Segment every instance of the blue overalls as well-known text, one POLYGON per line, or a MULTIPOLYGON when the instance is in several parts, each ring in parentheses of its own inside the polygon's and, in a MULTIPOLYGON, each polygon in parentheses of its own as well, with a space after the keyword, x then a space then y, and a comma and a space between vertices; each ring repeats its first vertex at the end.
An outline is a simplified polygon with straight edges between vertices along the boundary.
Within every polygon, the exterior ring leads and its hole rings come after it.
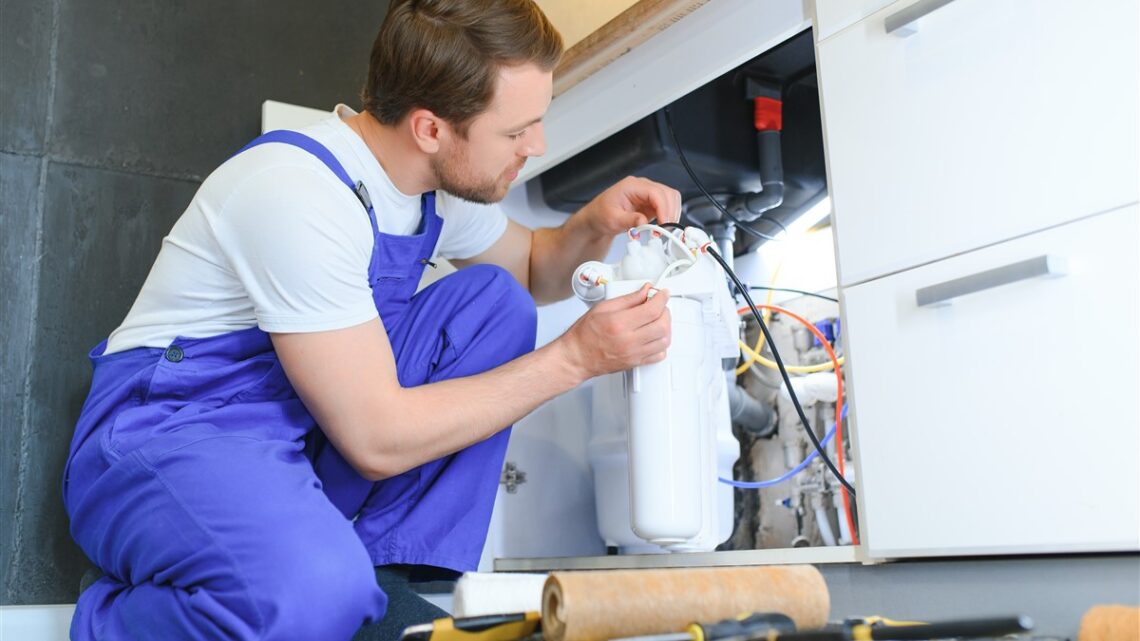
MULTIPOLYGON (((349 639, 362 624, 382 618, 388 601, 374 579, 373 566, 395 563, 425 565, 458 572, 476 569, 486 534, 510 428, 461 451, 374 484, 359 476, 328 442, 289 384, 266 333, 255 327, 210 338, 176 338, 166 349, 140 348, 104 356, 106 341, 93 350, 94 379, 74 435, 64 480, 64 497, 74 539, 106 575, 81 594, 72 625, 72 639, 349 639)), ((392 345, 401 385, 407 387, 480 373, 534 349, 536 308, 528 292, 504 269, 485 265, 471 266, 414 293, 441 231, 432 193, 423 196, 421 228, 411 237, 381 234, 366 195, 325 147, 296 132, 269 132, 246 147, 272 142, 296 145, 317 157, 362 199, 376 240, 368 273, 374 300, 392 345)))

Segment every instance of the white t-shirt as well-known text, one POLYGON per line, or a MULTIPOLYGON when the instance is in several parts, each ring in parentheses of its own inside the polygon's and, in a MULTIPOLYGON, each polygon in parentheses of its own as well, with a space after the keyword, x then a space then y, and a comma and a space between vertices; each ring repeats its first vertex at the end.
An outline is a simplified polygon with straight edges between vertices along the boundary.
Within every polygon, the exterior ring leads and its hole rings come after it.
MULTIPOLYGON (((367 278, 374 242, 369 216, 353 192, 313 155, 289 144, 262 144, 232 158, 207 177, 190 204, 164 241, 155 263, 125 321, 110 335, 106 354, 142 346, 165 347, 176 337, 209 337, 257 326, 268 332, 312 332, 346 328, 378 317, 367 278)), ((379 230, 390 235, 414 234, 421 219, 421 196, 400 193, 358 135, 340 120, 356 113, 340 104, 329 118, 299 131, 328 147, 354 181, 363 181, 372 200, 379 230)), ((445 258, 468 258, 487 250, 502 236, 508 221, 498 206, 474 204, 439 191, 435 206, 443 223, 435 255, 445 258)))

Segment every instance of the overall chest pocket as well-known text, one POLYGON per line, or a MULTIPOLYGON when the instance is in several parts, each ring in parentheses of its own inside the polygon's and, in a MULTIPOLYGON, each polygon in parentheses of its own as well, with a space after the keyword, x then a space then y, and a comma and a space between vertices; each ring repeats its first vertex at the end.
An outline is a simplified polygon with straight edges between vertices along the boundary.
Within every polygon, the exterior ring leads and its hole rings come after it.
POLYGON ((427 235, 421 231, 411 236, 399 236, 381 232, 376 234, 374 250, 370 267, 370 281, 405 279, 418 281, 423 268, 428 263, 433 247, 426 247, 427 235))
POLYGON ((391 284, 398 281, 402 281, 409 278, 410 267, 405 265, 387 265, 374 267, 371 271, 370 276, 370 282, 374 285, 381 283, 386 283, 391 284))

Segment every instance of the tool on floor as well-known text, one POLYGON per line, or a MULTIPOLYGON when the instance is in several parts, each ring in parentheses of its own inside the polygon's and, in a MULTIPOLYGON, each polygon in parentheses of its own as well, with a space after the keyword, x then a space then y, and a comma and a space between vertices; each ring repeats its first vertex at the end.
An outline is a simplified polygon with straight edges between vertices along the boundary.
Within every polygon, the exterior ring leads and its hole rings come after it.
MULTIPOLYGON (((930 639, 971 638, 997 637, 1031 631, 1034 623, 1030 617, 1022 616, 967 619, 908 625, 876 625, 868 623, 857 623, 846 627, 848 632, 842 638, 846 641, 890 640, 895 641, 921 641, 930 639)), ((793 635, 797 638, 785 641, 823 641, 840 637, 811 636, 816 632, 806 632, 793 635)))
POLYGON ((519 641, 533 634, 538 630, 541 619, 540 613, 531 611, 517 613, 457 618, 449 617, 437 619, 429 623, 410 626, 404 630, 400 641, 519 641))
POLYGON ((907 622, 881 623, 888 620, 877 617, 846 622, 835 626, 828 626, 822 629, 785 633, 770 631, 725 638, 720 641, 924 641, 935 639, 964 639, 997 637, 1031 631, 1034 623, 1028 616, 1003 617, 953 620, 929 623, 907 622))
POLYGON ((781 613, 751 613, 709 624, 697 622, 691 623, 684 632, 617 639, 612 641, 720 641, 731 638, 761 638, 772 632, 782 634, 794 632, 796 628, 791 618, 781 613))
POLYGON ((742 615, 734 619, 728 619, 712 624, 693 623, 687 628, 687 632, 693 641, 718 641, 732 637, 766 635, 774 631, 778 633, 787 633, 794 632, 796 628, 795 624, 790 617, 779 613, 754 613, 742 615))
POLYGON ((902 641, 924 641, 935 639, 994 637, 1030 631, 1033 626, 1032 620, 1025 616, 956 620, 933 623, 897 622, 879 617, 850 620, 842 624, 830 625, 818 630, 796 631, 794 622, 785 615, 773 613, 747 614, 710 625, 697 623, 692 624, 682 633, 640 636, 613 640, 618 641, 870 641, 879 640, 902 641))

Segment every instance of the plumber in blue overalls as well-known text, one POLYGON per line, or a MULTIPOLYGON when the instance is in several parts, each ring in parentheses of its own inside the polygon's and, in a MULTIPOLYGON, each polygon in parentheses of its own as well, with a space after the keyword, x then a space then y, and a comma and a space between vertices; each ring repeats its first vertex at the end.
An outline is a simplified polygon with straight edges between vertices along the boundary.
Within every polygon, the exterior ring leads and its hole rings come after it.
POLYGON ((102 574, 80 594, 71 629, 72 639, 241 639, 326 641, 395 638, 403 627, 443 615, 409 590, 408 581, 476 570, 484 543, 511 424, 539 405, 597 375, 661 360, 670 340, 666 295, 650 296, 648 288, 592 307, 563 335, 535 351, 536 303, 566 298, 574 266, 604 256, 616 234, 649 220, 676 222, 681 204, 677 191, 645 179, 626 178, 601 194, 559 227, 532 231, 511 221, 488 249, 460 263, 458 271, 416 293, 448 218, 435 210, 444 195, 487 204, 502 200, 526 159, 545 152, 542 118, 548 107, 562 39, 531 0, 421 0, 393 3, 372 51, 362 113, 343 108, 315 129, 273 131, 254 140, 210 175, 166 241, 131 313, 140 331, 166 312, 170 300, 193 300, 182 312, 231 319, 247 305, 248 320, 201 335, 177 332, 166 342, 107 352, 107 340, 93 350, 94 379, 72 442, 63 487, 72 535, 102 574), (282 300, 321 300, 321 291, 296 292, 276 269, 295 260, 317 281, 340 264, 359 260, 359 281, 336 284, 362 293, 364 314, 317 331, 281 332, 241 284, 258 282, 282 300), (241 203, 285 202, 311 184, 337 214, 365 217, 372 232, 310 260, 310 246, 329 247, 320 223, 308 233, 278 235, 292 220, 272 209, 244 212, 241 203), (419 221, 407 235, 381 232, 386 213, 358 169, 385 175, 402 194, 418 194, 419 221), (191 254, 189 237, 220 254, 207 279, 170 268, 175 253, 191 254), (230 277, 237 286, 232 295, 211 295, 209 279, 230 277), (246 214, 266 223, 242 229, 246 214), (286 153, 290 162, 256 166, 286 153), (340 135, 352 145, 321 144, 340 135))

